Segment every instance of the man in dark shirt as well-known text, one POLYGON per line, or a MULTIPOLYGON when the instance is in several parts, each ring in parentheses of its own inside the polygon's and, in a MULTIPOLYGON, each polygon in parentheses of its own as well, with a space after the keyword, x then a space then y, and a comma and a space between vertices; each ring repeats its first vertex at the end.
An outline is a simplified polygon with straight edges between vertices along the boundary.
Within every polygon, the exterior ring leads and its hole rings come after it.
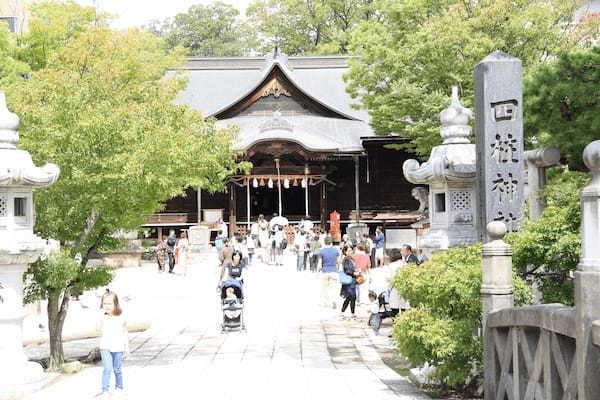
POLYGON ((402 247, 401 251, 404 262, 408 264, 409 263, 413 263, 419 265, 420 263, 417 257, 413 254, 411 245, 405 244, 402 247))

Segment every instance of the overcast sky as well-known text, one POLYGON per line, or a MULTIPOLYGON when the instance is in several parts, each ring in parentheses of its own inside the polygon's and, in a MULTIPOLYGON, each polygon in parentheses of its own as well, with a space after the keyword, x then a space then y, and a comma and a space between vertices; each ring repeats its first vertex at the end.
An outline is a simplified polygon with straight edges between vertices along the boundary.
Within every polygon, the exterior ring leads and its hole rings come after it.
MULTIPOLYGON (((208 4, 212 2, 211 0, 94 0, 76 0, 80 5, 92 5, 96 4, 99 9, 114 14, 119 15, 112 26, 116 28, 125 28, 143 25, 154 19, 162 19, 173 16, 178 13, 185 12, 191 5, 198 4, 208 4)), ((230 4, 237 8, 243 16, 246 8, 251 0, 221 0, 225 3, 230 4)))

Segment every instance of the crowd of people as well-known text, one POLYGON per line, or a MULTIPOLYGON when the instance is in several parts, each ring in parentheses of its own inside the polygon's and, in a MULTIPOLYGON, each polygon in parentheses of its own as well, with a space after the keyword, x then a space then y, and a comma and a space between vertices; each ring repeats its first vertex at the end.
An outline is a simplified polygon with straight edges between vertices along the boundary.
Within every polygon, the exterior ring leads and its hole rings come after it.
POLYGON ((392 287, 392 280, 402 266, 409 263, 420 264, 426 260, 425 254, 409 245, 403 245, 401 249, 389 249, 387 256, 390 262, 385 265, 385 235, 381 227, 377 227, 374 235, 356 232, 343 235, 340 243, 334 243, 331 236, 323 230, 315 227, 311 221, 303 219, 294 227, 284 230, 284 226, 273 223, 275 216, 269 222, 262 215, 251 225, 247 235, 237 233, 231 238, 224 237, 220 232, 216 246, 219 250, 219 260, 222 270, 220 279, 225 279, 228 268, 234 263, 232 258, 234 254, 239 254, 235 262, 246 268, 256 260, 268 265, 279 266, 283 265, 283 255, 286 250, 295 256, 295 265, 298 272, 308 271, 321 274, 323 306, 336 309, 340 307, 341 318, 356 319, 357 306, 364 306, 375 311, 372 288, 371 269, 384 267, 387 281, 386 290, 392 317, 408 307, 408 303, 398 295, 397 291, 392 287), (349 308, 351 314, 346 318, 346 312, 349 308))

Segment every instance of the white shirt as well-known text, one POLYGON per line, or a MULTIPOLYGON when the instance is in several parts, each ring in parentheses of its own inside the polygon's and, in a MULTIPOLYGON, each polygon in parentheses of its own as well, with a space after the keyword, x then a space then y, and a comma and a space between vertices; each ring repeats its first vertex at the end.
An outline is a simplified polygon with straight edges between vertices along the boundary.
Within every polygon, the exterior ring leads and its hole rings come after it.
POLYGON ((306 236, 302 235, 298 233, 295 238, 295 244, 297 247, 299 251, 304 251, 306 246, 306 236))
POLYGON ((106 349, 112 352, 129 352, 129 342, 126 327, 126 321, 124 315, 122 314, 118 316, 112 316, 104 314, 99 322, 101 335, 99 349, 106 349))
POLYGON ((251 235, 258 235, 259 233, 259 227, 258 223, 252 223, 251 226, 250 231, 251 235))

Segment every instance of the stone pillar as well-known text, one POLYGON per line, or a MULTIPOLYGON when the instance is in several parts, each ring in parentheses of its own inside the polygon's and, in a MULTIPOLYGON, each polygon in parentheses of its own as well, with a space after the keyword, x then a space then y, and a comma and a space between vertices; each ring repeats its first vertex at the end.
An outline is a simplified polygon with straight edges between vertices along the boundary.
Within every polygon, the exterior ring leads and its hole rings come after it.
POLYGON ((503 239, 507 232, 506 226, 503 222, 497 221, 492 221, 487 226, 487 233, 490 241, 483 246, 482 283, 481 289, 482 307, 483 316, 482 320, 485 328, 486 318, 490 312, 509 307, 513 307, 514 303, 513 294, 512 269, 512 249, 510 245, 503 241, 503 239))
POLYGON ((532 221, 536 220, 542 213, 546 206, 544 197, 539 194, 539 191, 544 188, 546 180, 545 177, 545 169, 558 164, 560 160, 560 151, 554 147, 548 147, 524 152, 527 166, 528 176, 528 186, 527 195, 529 202, 529 216, 532 221))
POLYGON ((490 241, 483 246, 482 284, 481 290, 484 354, 484 388, 485 400, 493 400, 496 392, 495 386, 496 376, 496 366, 497 362, 494 358, 495 354, 493 350, 494 343, 491 333, 487 330, 486 321, 488 314, 499 309, 508 308, 514 306, 512 275, 512 247, 504 242, 503 238, 507 232, 506 224, 499 221, 492 221, 487 226, 487 233, 490 241))
POLYGON ((490 221, 500 221, 506 224, 509 231, 517 231, 522 222, 524 206, 523 157, 522 83, 522 60, 497 50, 482 60, 475 68, 476 127, 478 202, 478 231, 481 240, 486 241, 485 228, 490 221))
POLYGON ((577 352, 576 356, 578 384, 578 400, 596 400, 600 398, 600 348, 592 344, 592 322, 600 319, 600 248, 598 244, 600 239, 600 139, 587 145, 583 154, 583 161, 593 174, 590 182, 580 193, 582 212, 582 253, 580 262, 575 273, 575 283, 577 334, 577 352))
POLYGON ((16 399, 37 388, 46 381, 41 365, 29 362, 22 349, 22 324, 25 313, 23 305, 23 274, 27 267, 41 255, 46 246, 46 241, 36 236, 33 232, 35 216, 33 205, 33 188, 37 186, 49 186, 55 182, 59 174, 58 167, 50 163, 40 169, 34 165, 28 152, 17 149, 19 118, 6 108, 4 92, 0 92, 0 399, 16 399))

